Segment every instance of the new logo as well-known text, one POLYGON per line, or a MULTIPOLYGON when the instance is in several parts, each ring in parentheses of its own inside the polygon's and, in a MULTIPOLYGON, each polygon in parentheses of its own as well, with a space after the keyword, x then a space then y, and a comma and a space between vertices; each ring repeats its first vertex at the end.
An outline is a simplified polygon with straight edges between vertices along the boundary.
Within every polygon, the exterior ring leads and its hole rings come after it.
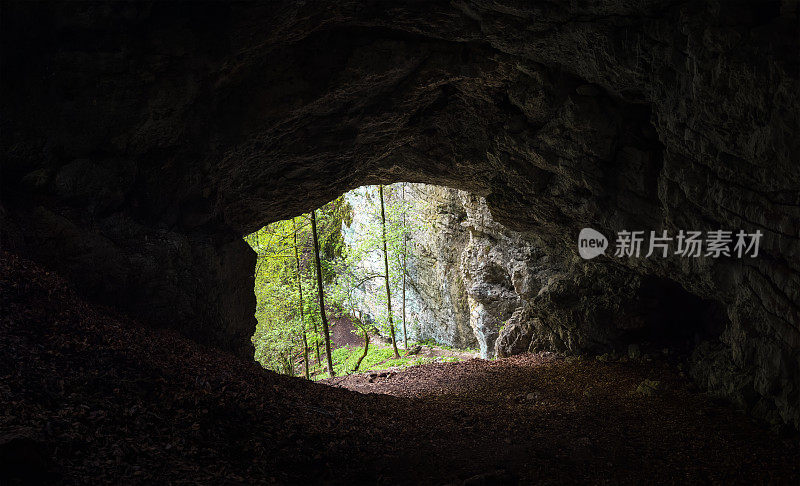
POLYGON ((578 250, 581 257, 588 260, 604 254, 609 245, 608 241, 604 235, 597 231, 591 228, 584 228, 579 232, 578 243, 578 250))

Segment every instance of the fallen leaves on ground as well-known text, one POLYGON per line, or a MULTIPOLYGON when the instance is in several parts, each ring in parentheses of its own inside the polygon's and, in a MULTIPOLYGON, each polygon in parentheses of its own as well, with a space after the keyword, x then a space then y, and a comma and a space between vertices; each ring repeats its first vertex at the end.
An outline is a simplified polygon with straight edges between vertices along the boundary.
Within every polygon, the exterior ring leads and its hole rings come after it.
POLYGON ((35 264, 0 251, 0 456, 15 460, 2 474, 61 483, 90 484, 303 484, 326 483, 433 484, 480 482, 561 484, 565 482, 664 483, 797 483, 799 447, 796 438, 779 438, 728 407, 701 395, 663 363, 568 361, 552 355, 527 355, 495 361, 478 360, 426 365, 395 373, 354 375, 317 384, 268 372, 253 362, 203 347, 173 332, 145 327, 113 311, 81 300, 63 279, 35 264), (645 380, 660 382, 659 393, 649 396, 632 393, 645 380))

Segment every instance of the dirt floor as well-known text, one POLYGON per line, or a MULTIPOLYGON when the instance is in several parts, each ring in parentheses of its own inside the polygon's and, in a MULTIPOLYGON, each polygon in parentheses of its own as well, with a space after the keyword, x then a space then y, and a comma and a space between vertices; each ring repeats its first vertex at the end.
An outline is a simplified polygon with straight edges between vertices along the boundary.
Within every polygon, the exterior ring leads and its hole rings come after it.
POLYGON ((526 355, 503 360, 432 364, 397 372, 368 373, 333 379, 330 386, 264 372, 253 362, 208 349, 171 332, 146 328, 105 308, 83 302, 62 279, 36 265, 0 251, 0 485, 41 482, 76 484, 541 484, 588 483, 635 484, 798 484, 800 474, 798 436, 779 436, 750 421, 746 416, 701 394, 664 362, 628 363, 562 359, 556 356, 526 355), (644 379, 660 382, 653 390, 640 387, 644 379))

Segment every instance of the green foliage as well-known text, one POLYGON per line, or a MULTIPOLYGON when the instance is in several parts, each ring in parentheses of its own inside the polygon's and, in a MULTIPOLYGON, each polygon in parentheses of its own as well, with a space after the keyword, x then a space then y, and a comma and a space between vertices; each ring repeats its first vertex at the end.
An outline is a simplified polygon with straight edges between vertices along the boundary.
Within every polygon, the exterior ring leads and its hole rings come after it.
MULTIPOLYGON (((350 239, 337 283, 339 295, 346 307, 353 311, 357 308, 367 307, 371 309, 374 324, 383 335, 388 335, 388 309, 385 288, 383 258, 383 226, 381 220, 379 186, 365 186, 350 192, 351 197, 360 199, 359 225, 349 228, 355 235, 350 239)), ((384 196, 386 219, 386 239, 389 262, 389 272, 392 301, 392 318, 395 323, 398 341, 402 341, 402 286, 404 267, 404 255, 411 253, 410 236, 422 228, 424 223, 417 218, 418 212, 409 199, 403 197, 404 184, 394 184, 384 187, 384 196)))
MULTIPOLYGON (((281 373, 298 374, 302 371, 303 333, 307 336, 311 359, 316 360, 316 345, 324 346, 317 293, 310 215, 302 215, 292 220, 277 221, 244 238, 258 254, 255 276, 256 309, 257 327, 252 339, 256 349, 255 358, 264 367, 281 373), (299 278, 303 291, 301 303, 298 287, 298 271, 295 256, 295 241, 300 262, 299 278)), ((354 320, 361 335, 360 311, 368 304, 376 326, 384 335, 389 334, 383 258, 383 233, 378 186, 367 186, 352 191, 360 198, 358 227, 353 227, 353 211, 344 195, 316 211, 323 282, 327 311, 348 315, 354 320)), ((405 254, 410 251, 410 235, 423 229, 426 223, 418 218, 427 212, 422 210, 426 202, 403 197, 404 185, 384 186, 386 217, 386 234, 393 316, 398 341, 402 341, 402 286, 405 254)), ((337 374, 349 373, 362 353, 362 349, 341 348, 333 351, 334 369, 337 374)), ((392 357, 392 349, 372 346, 359 370, 379 369, 380 363, 392 357)), ((429 358, 409 357, 391 361, 387 366, 407 366, 424 362, 429 358)), ((313 367, 319 370, 323 367, 317 362, 313 367)), ((417 326, 408 322, 409 330, 417 326)))
MULTIPOLYGON (((294 219, 275 222, 250 235, 246 236, 245 240, 257 254, 255 274, 256 311, 257 327, 252 339, 255 347, 255 359, 264 367, 281 373, 295 374, 294 363, 303 354, 302 335, 305 330, 312 357, 315 346, 323 341, 320 333, 313 331, 315 326, 321 332, 313 256, 313 248, 309 215, 303 215, 294 219), (303 302, 300 301, 297 262, 295 258, 295 241, 300 261, 299 277, 303 290, 303 302), (303 308, 301 321, 301 304, 303 308)), ((332 283, 336 277, 337 260, 342 260, 345 250, 342 227, 351 221, 350 209, 341 196, 317 211, 323 280, 332 283)), ((330 304, 337 305, 335 298, 330 304)))
MULTIPOLYGON (((368 349, 368 353, 360 365, 359 371, 367 371, 375 369, 384 369, 377 367, 379 363, 382 363, 393 359, 393 352, 391 348, 378 347, 373 345, 368 349)), ((340 373, 344 374, 352 371, 358 359, 363 353, 363 349, 357 348, 351 351, 345 347, 338 350, 341 350, 344 358, 335 369, 340 373)))

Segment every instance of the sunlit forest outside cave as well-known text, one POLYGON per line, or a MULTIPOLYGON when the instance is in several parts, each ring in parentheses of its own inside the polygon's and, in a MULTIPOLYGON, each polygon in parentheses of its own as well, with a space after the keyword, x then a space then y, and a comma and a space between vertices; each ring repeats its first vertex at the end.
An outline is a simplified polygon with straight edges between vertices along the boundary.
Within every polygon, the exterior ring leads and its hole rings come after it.
POLYGON ((439 325, 429 309, 431 305, 420 292, 418 267, 435 261, 422 262, 420 258, 443 209, 433 194, 449 194, 457 191, 420 184, 398 183, 385 186, 364 186, 348 192, 315 211, 318 244, 327 324, 322 323, 315 263, 314 237, 310 213, 273 223, 244 238, 258 255, 255 271, 256 315, 258 323, 253 338, 256 360, 264 367, 281 373, 319 379, 331 377, 325 365, 326 325, 335 375, 390 368, 400 368, 432 362, 452 362, 479 355, 477 347, 470 348, 447 339, 439 341, 431 329, 439 325), (400 352, 399 356, 394 355, 394 343, 400 352))

